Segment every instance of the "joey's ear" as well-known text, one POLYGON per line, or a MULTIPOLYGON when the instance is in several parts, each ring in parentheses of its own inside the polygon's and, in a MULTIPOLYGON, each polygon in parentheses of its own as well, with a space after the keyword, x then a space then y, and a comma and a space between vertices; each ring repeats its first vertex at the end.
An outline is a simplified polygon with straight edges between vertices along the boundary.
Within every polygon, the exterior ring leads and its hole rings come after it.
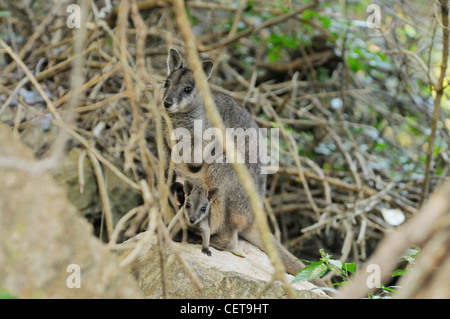
POLYGON ((171 184, 170 188, 170 192, 173 193, 183 191, 183 184, 182 184, 179 182, 175 182, 171 184))
POLYGON ((219 190, 217 187, 212 187, 214 188, 210 188, 207 192, 207 197, 210 202, 216 198, 219 190))
POLYGON ((180 205, 183 205, 185 200, 185 195, 183 187, 183 184, 182 184, 178 182, 174 182, 170 187, 170 193, 175 195, 175 197, 178 201, 180 205))
POLYGON ((169 75, 175 71, 183 67, 183 63, 182 58, 180 54, 176 49, 172 48, 170 48, 167 60, 168 74, 169 75))
POLYGON ((193 183, 191 181, 187 180, 185 180, 184 183, 184 191, 186 195, 189 195, 192 191, 194 187, 193 183))
POLYGON ((207 80, 211 76, 212 70, 214 66, 214 65, 213 61, 209 60, 204 60, 206 61, 202 61, 202 66, 205 73, 207 80))

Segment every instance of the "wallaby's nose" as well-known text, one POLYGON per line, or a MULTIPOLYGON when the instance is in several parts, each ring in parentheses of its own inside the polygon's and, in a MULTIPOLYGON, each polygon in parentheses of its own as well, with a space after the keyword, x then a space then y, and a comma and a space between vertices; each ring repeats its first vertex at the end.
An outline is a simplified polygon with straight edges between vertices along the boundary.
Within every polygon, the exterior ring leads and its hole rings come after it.
POLYGON ((191 217, 190 219, 189 217, 189 221, 191 224, 195 224, 196 221, 195 218, 191 217))
POLYGON ((168 108, 172 106, 173 104, 173 103, 172 99, 168 98, 164 100, 164 104, 165 108, 168 108))

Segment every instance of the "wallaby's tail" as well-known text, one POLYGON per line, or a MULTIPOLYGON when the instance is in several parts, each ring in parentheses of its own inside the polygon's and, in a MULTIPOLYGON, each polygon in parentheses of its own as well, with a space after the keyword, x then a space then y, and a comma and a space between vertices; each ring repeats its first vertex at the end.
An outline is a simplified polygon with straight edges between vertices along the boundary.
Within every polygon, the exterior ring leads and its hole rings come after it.
MULTIPOLYGON (((282 244, 271 234, 270 234, 272 242, 273 242, 286 269, 287 273, 295 276, 299 271, 306 266, 292 254, 282 246, 282 244)), ((250 228, 241 234, 240 234, 243 238, 257 247, 267 253, 266 249, 263 243, 260 235, 258 230, 256 228, 254 224, 250 228)))
MULTIPOLYGON (((296 257, 283 247, 281 243, 271 234, 270 235, 273 243, 276 248, 283 263, 287 272, 288 273, 294 276, 302 269, 306 266, 296 257)), ((256 227, 256 225, 252 225, 249 229, 239 235, 246 240, 260 249, 267 253, 266 249, 263 243, 259 232, 256 227)), ((321 278, 317 278, 309 281, 319 287, 329 287, 321 278)))

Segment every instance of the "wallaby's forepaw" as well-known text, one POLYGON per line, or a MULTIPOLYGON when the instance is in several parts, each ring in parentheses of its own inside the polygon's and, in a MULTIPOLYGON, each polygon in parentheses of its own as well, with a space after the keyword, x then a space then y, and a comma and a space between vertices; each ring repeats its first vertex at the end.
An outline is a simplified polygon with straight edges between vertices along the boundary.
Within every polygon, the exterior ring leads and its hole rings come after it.
POLYGON ((211 252, 209 249, 210 248, 202 248, 202 252, 207 255, 210 256, 211 256, 212 253, 211 252))
POLYGON ((239 257, 244 258, 245 258, 245 255, 244 255, 238 251, 231 251, 231 253, 239 257))

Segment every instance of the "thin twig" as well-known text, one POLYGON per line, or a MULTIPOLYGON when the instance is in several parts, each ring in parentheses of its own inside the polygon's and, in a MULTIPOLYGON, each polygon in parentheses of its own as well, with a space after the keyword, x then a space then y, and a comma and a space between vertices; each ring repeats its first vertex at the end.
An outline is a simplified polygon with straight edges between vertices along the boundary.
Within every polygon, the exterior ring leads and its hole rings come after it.
POLYGON ((93 166, 96 177, 99 190, 100 197, 102 202, 103 212, 105 216, 106 226, 108 241, 110 240, 113 232, 113 221, 110 202, 107 190, 107 188, 102 169, 97 159, 90 150, 87 153, 90 159, 93 166))
POLYGON ((207 46, 200 44, 198 46, 198 50, 201 52, 211 51, 212 50, 223 47, 240 39, 267 27, 278 24, 287 20, 303 12, 308 9, 314 8, 317 4, 317 0, 314 0, 310 3, 290 12, 277 16, 266 21, 262 23, 257 27, 251 26, 232 37, 228 38, 213 44, 207 46))
POLYGON ((431 131, 428 143, 424 180, 422 186, 422 191, 420 200, 420 204, 423 203, 428 194, 429 186, 430 171, 434 148, 434 144, 436 135, 437 123, 439 118, 441 101, 444 91, 444 82, 446 75, 449 51, 449 11, 448 0, 440 0, 443 27, 443 48, 442 59, 439 78, 434 88, 436 95, 434 102, 434 107, 431 125, 431 131))
MULTIPOLYGON (((35 77, 22 60, 19 56, 17 56, 11 48, 1 37, 0 40, 0 45, 2 45, 5 50, 11 57, 19 66, 25 73, 35 87, 38 92, 45 102, 46 102, 47 106, 55 119, 62 123, 63 121, 61 117, 57 112, 54 104, 49 98, 35 77)), ((3 71, 6 72, 6 69, 3 71)))

